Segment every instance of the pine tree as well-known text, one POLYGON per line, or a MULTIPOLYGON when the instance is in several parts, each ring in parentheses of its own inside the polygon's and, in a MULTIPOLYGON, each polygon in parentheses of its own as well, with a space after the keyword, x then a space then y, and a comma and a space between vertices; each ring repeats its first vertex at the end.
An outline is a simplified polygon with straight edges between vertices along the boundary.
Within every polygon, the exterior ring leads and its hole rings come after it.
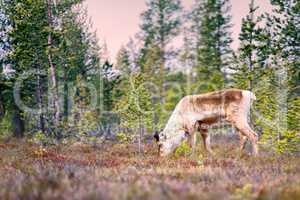
POLYGON ((255 5, 255 1, 251 0, 249 7, 249 12, 247 16, 242 19, 242 25, 241 32, 239 36, 240 44, 238 51, 238 57, 235 64, 230 68, 234 71, 233 76, 236 87, 243 89, 253 90, 260 76, 262 75, 264 67, 264 61, 261 57, 263 53, 261 50, 261 45, 265 46, 267 37, 262 28, 257 25, 262 21, 262 18, 256 16, 256 11, 260 8, 255 5))
POLYGON ((300 48, 299 50, 300 42, 300 35, 299 37, 300 27, 299 25, 300 21, 300 2, 297 0, 271 0, 271 5, 277 6, 274 10, 275 14, 267 18, 272 25, 274 32, 273 39, 276 44, 275 51, 280 52, 281 57, 285 60, 288 65, 288 74, 290 78, 289 83, 290 88, 298 95, 300 94, 300 87, 299 89, 300 81, 300 48))
POLYGON ((127 92, 120 100, 116 105, 114 110, 119 114, 121 122, 121 126, 124 128, 133 130, 134 133, 139 133, 139 138, 138 136, 139 144, 139 149, 141 153, 141 147, 142 139, 144 135, 144 129, 152 129, 153 119, 153 108, 150 94, 144 85, 144 78, 142 74, 138 73, 139 74, 131 74, 129 81, 129 87, 127 92))
POLYGON ((156 73, 157 78, 156 82, 161 89, 163 83, 166 67, 166 62, 169 56, 168 46, 172 41, 179 34, 180 18, 180 13, 182 8, 179 0, 148 0, 147 3, 147 9, 142 15, 142 19, 143 21, 141 26, 142 32, 142 36, 144 43, 143 47, 141 50, 140 60, 139 64, 141 68, 142 72, 148 73, 147 75, 152 76, 156 73), (145 69, 148 62, 155 64, 149 69, 145 69), (152 73, 145 72, 146 70, 150 70, 154 72, 152 73), (150 59, 148 54, 156 56, 150 56, 150 59), (155 52, 154 54, 151 52, 155 52), (151 59, 152 61, 148 61, 151 59))
POLYGON ((155 124, 159 123, 161 120, 163 99, 165 95, 164 86, 163 86, 165 81, 167 69, 167 62, 170 58, 174 52, 170 50, 170 46, 174 38, 179 35, 181 22, 181 12, 182 8, 180 0, 147 0, 147 10, 142 13, 141 36, 141 40, 143 41, 143 45, 139 53, 139 58, 137 63, 144 77, 147 81, 151 82, 156 85, 157 89, 155 92, 159 97, 155 99, 156 103, 155 114, 155 124))
POLYGON ((10 101, 4 100, 5 106, 10 112, 12 116, 12 123, 15 127, 17 135, 23 135, 24 125, 33 133, 39 131, 61 138, 62 134, 62 112, 65 120, 70 114, 69 101, 70 99, 68 90, 69 82, 75 81, 77 76, 81 75, 85 81, 94 81, 96 75, 99 70, 99 47, 96 39, 95 34, 91 33, 85 11, 81 9, 79 4, 82 0, 61 1, 54 3, 52 0, 46 1, 39 0, 34 2, 25 0, 16 1, 6 0, 1 8, 10 24, 7 34, 7 41, 1 45, 8 43, 11 52, 0 62, 4 61, 15 71, 14 76, 11 80, 10 87, 0 91, 7 92, 5 96, 10 98, 10 101), (17 79, 23 76, 25 72, 34 72, 25 80, 21 90, 22 101, 27 105, 34 108, 37 112, 23 112, 25 109, 14 104, 12 87, 17 79), (49 109, 50 102, 52 106, 54 101, 55 110, 49 109), (56 81, 55 88, 53 84, 47 85, 51 79, 51 82, 56 81), (62 106, 62 99, 66 103, 62 106), (27 117, 31 119, 26 121, 27 117))
POLYGON ((8 33, 7 29, 9 28, 10 24, 5 13, 5 7, 4 2, 0 2, 0 39, 1 37, 0 44, 0 124, 6 113, 5 103, 6 104, 4 97, 5 96, 5 92, 7 89, 8 79, 7 81, 7 76, 5 73, 5 67, 6 58, 10 49, 9 43, 8 40, 8 33))
MULTIPOLYGON (((62 94, 59 99, 63 99, 63 112, 64 116, 63 121, 64 129, 63 131, 67 133, 74 128, 81 129, 80 123, 74 124, 74 120, 71 116, 77 115, 77 118, 86 124, 85 129, 88 133, 88 126, 90 131, 95 128, 95 124, 100 124, 100 112, 96 109, 85 112, 81 112, 75 107, 77 107, 88 102, 78 102, 72 105, 73 99, 69 99, 72 92, 72 86, 70 89, 70 83, 75 83, 74 87, 78 87, 83 84, 90 84, 97 85, 98 94, 101 93, 99 85, 101 77, 99 77, 101 65, 100 58, 100 48, 95 33, 90 31, 92 27, 89 21, 86 9, 84 9, 79 5, 71 9, 66 9, 62 10, 63 14, 59 14, 62 16, 61 26, 59 33, 61 36, 59 41, 58 50, 59 55, 63 55, 57 61, 58 65, 62 67, 58 71, 58 78, 61 85, 59 92, 62 94), (87 124, 93 124, 90 126, 87 124)), ((80 90, 83 96, 87 96, 88 99, 97 94, 89 94, 89 91, 81 86, 80 90)), ((97 100, 99 104, 99 94, 97 100)))
POLYGON ((299 61, 300 57, 299 44, 299 33, 300 29, 299 25, 300 15, 299 17, 300 5, 299 1, 291 0, 287 1, 277 0, 271 0, 272 5, 275 5, 273 13, 265 15, 266 23, 266 27, 269 31, 271 40, 270 55, 271 59, 270 63, 276 74, 278 87, 276 88, 277 94, 276 98, 277 100, 276 121, 278 129, 275 132, 278 138, 275 144, 276 149, 280 152, 287 152, 298 151, 297 146, 299 143, 299 139, 297 135, 300 129, 298 121, 299 119, 299 115, 295 114, 299 108, 299 83, 300 73, 299 69, 300 64, 299 61))
POLYGON ((71 126, 68 128, 72 130, 72 131, 69 136, 76 136, 81 138, 82 139, 90 135, 90 132, 94 131, 97 129, 98 121, 96 109, 92 109, 89 105, 93 104, 94 99, 91 96, 92 91, 87 86, 88 80, 87 82, 86 78, 80 75, 77 75, 76 80, 76 92, 75 90, 76 95, 74 100, 74 104, 72 106, 72 121, 67 125, 71 126), (73 131, 77 133, 74 135, 73 131))
POLYGON ((297 36, 293 33, 295 26, 292 25, 289 34, 284 31, 288 25, 293 23, 293 20, 284 21, 293 18, 292 12, 286 12, 289 6, 297 4, 286 4, 281 1, 273 1, 274 5, 280 6, 273 11, 276 13, 266 13, 261 17, 255 17, 256 8, 253 0, 250 5, 250 9, 249 13, 242 23, 242 31, 240 35, 241 45, 239 49, 239 54, 238 61, 233 69, 235 82, 237 86, 247 89, 253 90, 257 97, 254 108, 255 112, 253 116, 255 116, 254 120, 258 131, 262 133, 261 144, 269 145, 269 149, 273 149, 279 152, 289 152, 296 151, 299 140, 296 135, 299 132, 297 127, 299 123, 295 123, 299 118, 295 111, 299 105, 299 101, 297 98, 296 92, 292 93, 290 88, 295 88, 295 76, 291 72, 295 73, 294 67, 297 61, 293 60, 295 54, 294 47, 297 43, 293 37, 297 36), (261 22, 265 22, 265 26, 261 28, 257 25, 261 22))
POLYGON ((129 51, 123 46, 122 46, 117 54, 116 63, 116 68, 121 71, 125 73, 129 74, 131 70, 130 67, 131 63, 130 65, 130 58, 129 51))
MULTIPOLYGON (((47 26, 46 15, 46 7, 45 2, 41 1, 34 2, 28 1, 21 1, 17 2, 8 0, 4 2, 4 8, 7 18, 11 24, 8 34, 8 42, 11 47, 11 51, 9 55, 6 59, 7 62, 15 72, 13 82, 22 75, 23 72, 28 72, 33 70, 36 72, 41 71, 46 68, 45 63, 46 63, 45 44, 47 40, 45 28, 47 26)), ((14 100, 10 106, 12 113, 12 122, 14 129, 14 134, 17 136, 23 136, 24 128, 24 113, 19 107, 19 105, 14 104, 14 100)), ((37 89, 42 76, 38 73, 33 73, 35 74, 28 78, 32 78, 32 80, 26 80, 24 86, 21 91, 21 96, 31 96, 37 89)), ((33 105, 35 103, 42 104, 36 99, 26 99, 22 99, 25 103, 33 105)), ((12 96, 13 89, 10 88, 9 96, 13 99, 13 94, 12 96)), ((21 100, 15 99, 17 103, 21 100)))
POLYGON ((152 118, 152 114, 151 99, 149 94, 143 84, 144 80, 141 74, 134 74, 130 79, 130 87, 128 92, 125 97, 124 95, 123 101, 120 101, 116 107, 120 113, 123 127, 133 128, 137 128, 140 123, 140 119, 146 126, 147 127, 151 127, 152 124, 150 123, 152 118))
POLYGON ((53 43, 54 22, 53 9, 53 4, 52 0, 47 0, 47 10, 48 30, 48 42, 47 47, 48 45, 47 54, 49 67, 50 75, 50 80, 51 78, 50 84, 51 92, 53 100, 54 126, 54 131, 56 135, 60 135, 60 131, 58 128, 60 127, 61 107, 60 107, 58 90, 57 71, 56 65, 54 62, 53 52, 54 48, 53 43))
POLYGON ((228 0, 209 0, 203 1, 197 0, 191 14, 192 22, 192 30, 194 37, 196 61, 196 66, 198 73, 198 80, 201 82, 206 84, 206 91, 224 87, 227 77, 227 71, 231 62, 232 51, 230 47, 232 40, 230 31, 231 25, 231 16, 229 13, 231 8, 228 0))
MULTIPOLYGON (((245 60, 246 70, 244 69, 241 70, 245 78, 245 74, 248 80, 248 85, 247 89, 252 90, 253 86, 253 78, 254 78, 253 74, 255 62, 255 58, 254 60, 256 46, 255 45, 255 37, 256 31, 255 29, 259 21, 254 19, 255 15, 254 17, 255 11, 259 8, 254 6, 254 0, 251 0, 251 2, 249 8, 249 15, 245 16, 247 17, 242 20, 242 28, 239 39, 240 39, 241 43, 241 45, 239 49, 240 53, 240 59, 245 60)), ((245 66, 242 65, 242 67, 245 67, 245 66)), ((245 87, 242 88, 246 89, 245 87)))
POLYGON ((114 87, 113 96, 113 100, 116 102, 123 97, 127 93, 129 88, 130 88, 129 80, 132 73, 132 68, 131 70, 132 64, 130 60, 129 50, 122 46, 117 55, 116 66, 117 70, 119 70, 120 74, 116 86, 114 87))

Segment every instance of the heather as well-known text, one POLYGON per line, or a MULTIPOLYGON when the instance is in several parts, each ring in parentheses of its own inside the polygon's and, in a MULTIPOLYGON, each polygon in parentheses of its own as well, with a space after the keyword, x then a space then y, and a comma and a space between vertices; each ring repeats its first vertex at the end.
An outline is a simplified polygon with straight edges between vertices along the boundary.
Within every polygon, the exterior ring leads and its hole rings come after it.
POLYGON ((143 154, 139 153, 137 144, 124 144, 109 142, 99 145, 84 144, 78 142, 53 146, 41 146, 27 141, 17 142, 12 140, 8 142, 1 142, 0 149, 0 159, 1 165, 0 172, 1 178, 0 183, 1 187, 0 194, 1 199, 118 199, 279 199, 300 199, 300 156, 275 154, 263 149, 258 157, 250 156, 248 151, 241 153, 237 147, 238 142, 236 137, 219 137, 214 138, 213 147, 215 154, 212 158, 203 153, 201 145, 198 146, 198 158, 193 158, 188 155, 176 154, 168 158, 157 158, 157 149, 155 144, 149 141, 143 145, 143 154))

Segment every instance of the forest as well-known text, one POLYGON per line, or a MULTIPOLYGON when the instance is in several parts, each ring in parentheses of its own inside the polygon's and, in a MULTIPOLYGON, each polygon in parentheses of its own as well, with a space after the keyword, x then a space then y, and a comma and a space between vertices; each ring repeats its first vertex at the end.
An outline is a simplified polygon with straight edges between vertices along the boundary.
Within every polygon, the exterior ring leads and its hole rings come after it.
POLYGON ((183 7, 182 0, 145 0, 146 8, 140 15, 139 33, 129 38, 126 45, 121 46, 114 63, 107 55, 108 47, 96 33, 86 7, 84 0, 0 0, 0 177, 0 199, 221 199, 300 199, 300 0, 268 0, 273 10, 261 12, 255 0, 245 1, 249 9, 242 18, 238 50, 233 49, 231 0, 194 0, 193 6, 188 10, 183 7), (244 152, 239 152, 237 145, 239 141, 235 129, 225 124, 220 128, 211 130, 214 156, 205 155, 201 142, 197 142, 197 158, 191 158, 191 151, 185 142, 169 158, 157 158, 157 147, 153 137, 154 132, 163 129, 178 102, 186 95, 202 94, 228 88, 236 88, 253 91, 257 98, 251 109, 251 126, 259 135, 260 156, 256 157, 249 155, 249 144, 244 152))

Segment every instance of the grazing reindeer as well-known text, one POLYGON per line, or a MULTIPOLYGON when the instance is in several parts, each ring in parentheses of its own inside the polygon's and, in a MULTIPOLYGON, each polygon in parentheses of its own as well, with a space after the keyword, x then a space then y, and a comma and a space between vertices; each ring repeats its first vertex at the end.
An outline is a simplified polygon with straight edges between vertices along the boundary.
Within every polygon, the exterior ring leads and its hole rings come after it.
POLYGON ((258 148, 257 146, 258 136, 250 127, 247 120, 251 105, 251 101, 256 99, 255 95, 250 91, 235 89, 228 89, 201 95, 193 95, 184 97, 177 105, 163 131, 154 135, 154 136, 158 143, 160 155, 163 156, 169 155, 185 138, 187 134, 188 140, 193 152, 195 151, 196 135, 196 131, 199 130, 203 140, 205 149, 210 153, 212 153, 210 146, 210 140, 207 128, 209 125, 213 125, 221 120, 224 120, 236 127, 239 132, 240 138, 240 146, 241 150, 244 148, 247 138, 252 142, 254 156, 258 154, 258 148))

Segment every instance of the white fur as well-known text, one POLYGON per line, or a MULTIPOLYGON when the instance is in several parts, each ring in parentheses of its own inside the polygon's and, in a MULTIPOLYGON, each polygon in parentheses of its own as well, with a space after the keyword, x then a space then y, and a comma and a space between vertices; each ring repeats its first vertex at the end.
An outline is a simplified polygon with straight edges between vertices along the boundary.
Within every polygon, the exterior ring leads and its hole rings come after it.
POLYGON ((242 105, 244 109, 246 115, 249 115, 250 110, 252 101, 255 100, 256 100, 256 96, 250 91, 244 90, 242 93, 243 96, 242 105))
POLYGON ((177 104, 177 105, 171 116, 168 121, 163 131, 160 135, 160 141, 163 145, 161 150, 163 155, 166 155, 173 151, 184 139, 185 137, 185 132, 183 128, 184 119, 182 115, 179 110, 182 100, 177 104))
MULTIPOLYGON (((169 119, 163 131, 160 135, 161 151, 162 155, 167 155, 173 151, 185 138, 185 126, 193 126, 198 121, 207 118, 214 117, 225 116, 225 112, 224 105, 215 106, 209 107, 205 107, 205 110, 200 110, 191 106, 191 108, 187 107, 183 107, 182 103, 183 103, 185 98, 183 98, 177 105, 175 109, 169 119)), ((234 108, 236 106, 238 111, 238 115, 244 116, 240 119, 243 120, 248 118, 249 113, 252 100, 256 100, 255 95, 250 91, 243 90, 242 93, 242 101, 238 104, 233 104, 234 108)))

